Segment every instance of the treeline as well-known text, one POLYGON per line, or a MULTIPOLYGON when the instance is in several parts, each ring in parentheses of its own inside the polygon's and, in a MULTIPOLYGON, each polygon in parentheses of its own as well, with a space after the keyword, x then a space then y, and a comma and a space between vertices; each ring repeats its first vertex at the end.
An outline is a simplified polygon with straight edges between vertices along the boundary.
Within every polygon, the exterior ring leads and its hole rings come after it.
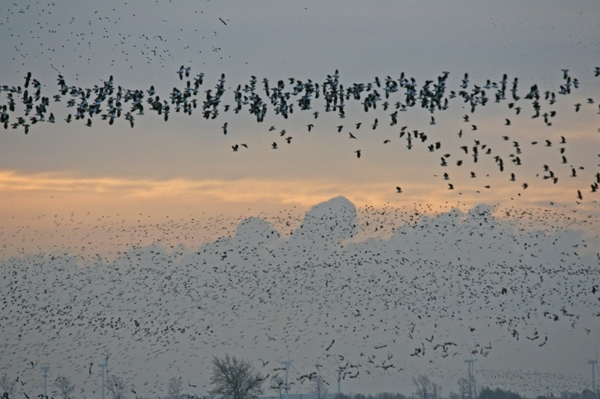
POLYGON ((339 393, 334 396, 334 399, 407 399, 411 398, 399 393, 380 392, 375 394, 376 395, 368 394, 369 395, 362 394, 346 395, 348 394, 339 393))
MULTIPOLYGON (((210 384, 212 388, 206 395, 191 394, 184 392, 184 386, 181 377, 174 377, 168 380, 164 399, 260 399, 269 391, 277 391, 280 399, 288 399, 290 384, 280 375, 275 375, 270 380, 270 384, 265 384, 268 378, 261 375, 248 360, 234 356, 226 355, 222 357, 213 357, 210 384)), ((498 388, 492 389, 487 387, 480 389, 476 388, 475 379, 471 377, 471 382, 463 378, 458 380, 459 392, 442 393, 442 387, 423 375, 412 378, 416 389, 409 396, 399 393, 380 392, 374 395, 356 394, 351 395, 342 393, 328 394, 326 384, 321 376, 316 372, 306 377, 311 381, 310 394, 313 399, 512 399, 527 399, 517 393, 498 388)), ((103 369, 103 380, 109 399, 131 399, 130 392, 138 399, 137 393, 123 377, 112 374, 105 379, 103 369)), ((58 376, 51 385, 53 392, 49 395, 36 395, 41 399, 53 399, 53 394, 62 399, 76 399, 72 394, 76 387, 67 376, 58 376)), ((535 399, 600 399, 600 394, 587 389, 580 393, 572 392, 564 392, 557 396, 551 394, 534 396, 535 399)), ((19 379, 12 379, 5 374, 0 377, 0 399, 16 399, 16 384, 19 379)), ((26 399, 31 398, 23 392, 26 399)))
MULTIPOLYGON (((557 396, 552 395, 554 394, 536 396, 535 399, 600 399, 600 393, 595 393, 587 388, 580 393, 574 392, 564 392, 557 396)), ((527 399, 517 393, 509 391, 505 391, 501 389, 497 388, 493 390, 489 388, 484 388, 477 397, 477 399, 527 399)))
MULTIPOLYGON (((488 387, 481 389, 472 399, 564 399, 600 399, 600 392, 595 394, 589 389, 584 390, 580 393, 576 392, 564 392, 557 396, 551 394, 547 395, 538 395, 533 397, 529 396, 523 396, 518 393, 498 388, 494 389, 488 387)), ((412 393, 408 396, 401 393, 380 392, 375 394, 350 394, 338 393, 333 395, 333 399, 422 399, 418 392, 412 393)), ((446 395, 442 395, 438 393, 436 398, 459 399, 469 399, 468 393, 459 393, 451 392, 446 395)), ((428 393, 427 399, 435 399, 436 397, 433 393, 428 393)))

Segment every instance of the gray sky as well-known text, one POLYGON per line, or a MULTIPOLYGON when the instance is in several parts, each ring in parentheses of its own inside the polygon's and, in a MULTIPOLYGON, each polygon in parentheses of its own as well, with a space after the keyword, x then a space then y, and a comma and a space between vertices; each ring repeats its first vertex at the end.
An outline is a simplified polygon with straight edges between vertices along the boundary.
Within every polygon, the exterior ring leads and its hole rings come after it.
MULTIPOLYGON (((433 114, 417 106, 399 114, 397 126, 388 126, 393 108, 364 111, 359 102, 348 101, 345 120, 325 111, 323 99, 315 99, 311 111, 300 111, 298 105, 287 120, 276 114, 270 104, 265 121, 259 124, 246 108, 239 114, 222 111, 217 120, 205 120, 197 110, 192 116, 171 112, 168 123, 147 108, 144 116, 136 116, 133 130, 122 116, 111 126, 97 115, 89 128, 84 121, 64 122, 75 109, 66 107, 69 96, 50 106, 57 123, 36 123, 25 136, 22 127, 0 131, 0 223, 3 227, 4 256, 68 245, 81 252, 80 234, 68 222, 58 227, 51 215, 79 222, 86 233, 99 238, 94 250, 107 254, 135 242, 147 246, 155 239, 164 239, 165 232, 157 228, 146 237, 118 238, 110 228, 95 232, 95 221, 104 218, 124 219, 129 229, 146 219, 160 226, 174 220, 217 220, 201 234, 170 241, 193 247, 207 238, 233 232, 240 216, 276 215, 284 210, 295 215, 294 227, 312 205, 342 195, 362 209, 419 205, 425 213, 456 206, 466 212, 478 204, 498 205, 499 209, 535 209, 535 224, 547 216, 553 229, 570 223, 564 215, 574 211, 587 238, 598 237, 593 224, 583 222, 598 218, 598 195, 589 189, 599 172, 598 111, 600 77, 593 77, 599 63, 599 8, 595 2, 525 1, 388 1, 204 2, 159 0, 155 2, 109 1, 94 4, 72 1, 2 3, 0 7, 3 55, 0 59, 0 85, 21 86, 28 71, 41 82, 44 96, 58 94, 57 77, 61 73, 69 86, 92 88, 113 77, 116 86, 147 91, 152 84, 162 99, 167 99, 173 87, 186 87, 176 74, 181 65, 191 67, 191 77, 205 73, 198 100, 204 100, 204 90, 213 89, 223 72, 226 78, 223 104, 234 104, 233 91, 256 75, 259 89, 266 77, 272 86, 283 79, 291 92, 288 78, 321 83, 338 69, 343 87, 393 77, 415 78, 419 88, 448 70, 447 91, 459 91, 465 73, 469 74, 468 90, 508 76, 509 87, 518 76, 521 114, 508 107, 509 99, 494 103, 494 89, 487 90, 490 102, 473 113, 458 97, 450 100, 448 109, 433 114), (550 127, 540 118, 532 119, 531 101, 522 99, 536 83, 542 95, 543 112, 557 111, 550 127), (579 81, 579 88, 550 106, 543 98, 545 90, 557 92, 564 82, 562 68, 579 81), (407 149, 405 137, 398 136, 402 126, 428 134, 428 141, 407 149), (466 144, 470 151, 476 140, 492 153, 476 162, 460 148, 466 144), (515 142, 520 143, 522 166, 514 165, 515 142), (556 184, 545 178, 544 164, 559 178, 556 184), (507 169, 501 173, 493 159, 496 154, 503 158, 507 169), (438 142, 442 148, 431 153, 426 146, 438 142), (243 143, 249 146, 234 153, 231 146, 243 143), (376 117, 380 123, 376 130, 370 128, 376 117), (224 135, 221 126, 228 122, 228 134, 224 135), (446 168, 439 161, 448 153, 446 168)), ((513 222, 516 213, 495 215, 513 222)), ((389 102, 403 101, 403 95, 394 93, 389 102)), ((528 365, 532 369, 547 362, 544 358, 528 365)), ((11 123, 22 109, 19 98, 11 123)), ((7 103, 6 92, 1 92, 0 106, 7 103)), ((578 353, 585 353, 591 343, 586 341, 578 353)), ((515 358, 498 363, 504 366, 515 358)))

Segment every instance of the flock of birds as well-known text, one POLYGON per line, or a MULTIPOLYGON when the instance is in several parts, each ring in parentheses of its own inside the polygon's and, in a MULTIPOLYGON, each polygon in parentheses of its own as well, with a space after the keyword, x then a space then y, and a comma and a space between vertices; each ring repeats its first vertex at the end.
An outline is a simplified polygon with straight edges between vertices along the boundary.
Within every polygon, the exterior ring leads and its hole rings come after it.
MULTIPOLYGON (((28 72, 22 86, 0 85, 0 93, 6 93, 5 104, 0 105, 0 122, 5 129, 21 129, 26 135, 37 123, 57 123, 52 107, 58 103, 66 104, 67 109, 73 109, 63 120, 67 123, 78 121, 90 128, 97 117, 112 126, 118 118, 124 118, 133 129, 137 118, 148 113, 155 113, 167 121, 173 112, 189 115, 199 112, 204 119, 213 119, 229 113, 238 114, 246 109, 259 122, 263 122, 269 109, 286 120, 296 110, 311 112, 316 121, 307 125, 307 132, 313 131, 320 112, 315 100, 322 99, 324 113, 336 113, 342 122, 346 117, 346 111, 358 103, 365 113, 378 108, 389 115, 389 125, 394 129, 399 123, 399 114, 417 106, 431 112, 430 125, 436 125, 435 113, 450 109, 450 101, 457 101, 470 108, 470 112, 461 117, 466 127, 457 132, 460 145, 452 147, 442 144, 448 133, 427 133, 406 126, 397 127, 397 138, 405 141, 407 151, 421 145, 433 159, 438 158, 442 172, 438 175, 446 181, 450 191, 457 188, 449 171, 449 165, 463 166, 470 165, 470 178, 487 173, 484 167, 480 173, 476 169, 481 158, 491 159, 500 173, 506 172, 508 180, 527 190, 531 183, 519 176, 519 167, 525 162, 538 161, 524 158, 528 155, 525 146, 541 146, 553 149, 548 158, 540 161, 538 177, 553 184, 564 178, 578 178, 586 168, 577 154, 569 154, 569 133, 562 133, 558 139, 531 140, 528 144, 510 137, 514 119, 505 118, 503 125, 508 127, 507 132, 501 136, 508 154, 493 150, 489 140, 493 136, 483 134, 474 120, 475 111, 489 103, 502 104, 514 112, 516 118, 527 109, 531 109, 531 119, 539 118, 547 126, 552 126, 558 110, 551 108, 561 96, 567 96, 580 86, 579 80, 570 76, 567 68, 562 71, 562 81, 556 89, 542 91, 536 83, 524 91, 520 88, 518 78, 509 79, 505 73, 499 82, 488 80, 483 84, 473 84, 465 72, 461 85, 453 91, 447 87, 448 72, 419 85, 415 78, 406 77, 403 72, 397 79, 388 76, 382 80, 375 76, 374 82, 342 84, 337 70, 320 84, 309 79, 304 81, 289 77, 289 84, 280 79, 275 85, 264 77, 261 90, 257 77, 252 76, 248 84, 239 84, 228 97, 225 74, 221 74, 214 88, 204 89, 204 72, 193 76, 190 68, 183 65, 176 72, 180 80, 186 80, 184 87, 174 87, 166 97, 159 95, 152 84, 148 90, 128 89, 115 84, 112 76, 101 84, 86 88, 68 84, 62 75, 58 76, 58 92, 47 95, 42 92, 43 85, 28 72), (466 132, 475 133, 472 140, 466 137, 466 132)), ((338 134, 346 131, 349 139, 359 141, 361 127, 367 123, 358 121, 350 126, 341 124, 334 127, 338 134)), ((588 181, 588 192, 597 194, 600 182, 600 169, 588 181)), ((595 106, 596 100, 588 97, 584 104, 576 102, 572 112, 577 113, 585 106, 595 106)), ((282 128, 277 135, 288 144, 292 144, 292 136, 282 128)), ((234 152, 249 148, 248 143, 236 143, 231 145, 234 152)), ((586 191, 581 185, 573 197, 581 202, 586 191)), ((369 124, 372 131, 386 123, 376 118, 369 124)), ((221 127, 224 136, 232 130, 227 120, 221 127)), ((358 149, 353 151, 360 159, 364 150, 358 149)), ((270 148, 277 150, 280 143, 273 141, 270 148)), ((600 75, 600 67, 596 67, 593 73, 596 78, 600 75)), ((402 193, 402 186, 396 186, 396 193, 402 193)), ((278 131, 275 126, 269 126, 268 131, 278 131)), ((393 139, 384 139, 383 144, 389 144, 393 139)))
MULTIPOLYGON (((6 47, 12 50, 13 60, 23 66, 42 61, 47 63, 55 70, 65 68, 65 59, 88 66, 98 62, 100 57, 106 67, 125 65, 130 69, 134 69, 135 59, 142 59, 145 65, 156 64, 164 68, 178 58, 200 56, 204 58, 206 54, 218 55, 220 59, 232 57, 222 55, 222 50, 217 41, 220 26, 227 25, 227 19, 220 18, 211 20, 204 12, 200 4, 180 5, 184 9, 183 14, 195 21, 192 27, 182 27, 174 31, 171 27, 174 20, 163 15, 157 20, 150 32, 131 31, 131 25, 144 20, 143 11, 134 4, 123 2, 116 4, 97 4, 93 7, 83 7, 77 10, 73 6, 70 17, 65 17, 65 6, 59 2, 38 2, 16 3, 5 2, 0 6, 0 28, 5 36, 14 39, 6 43, 6 47), (33 19, 37 29, 26 33, 20 29, 22 24, 33 25, 33 19), (193 39, 193 46, 182 43, 182 38, 187 42, 193 39), (62 43, 60 48, 53 43, 62 43)), ((155 5, 163 0, 155 0, 155 5)), ((164 4, 168 7, 173 4, 164 4)))
MULTIPOLYGON (((24 246, 44 236, 21 227, 16 233, 0 226, 0 293, 1 372, 16 378, 19 397, 34 397, 41 392, 40 365, 51 364, 51 373, 69 375, 77 386, 76 397, 96 396, 100 391, 99 360, 110 351, 109 373, 123 375, 129 381, 130 397, 163 396, 168 377, 184 377, 187 394, 206 393, 211 356, 230 352, 251 358, 269 385, 285 374, 284 359, 294 360, 290 376, 293 391, 306 391, 319 375, 333 388, 336 380, 368 382, 375 379, 409 380, 419 372, 459 379, 464 358, 481 360, 476 367, 478 382, 522 392, 580 390, 588 386, 588 376, 492 370, 479 365, 499 351, 519 348, 543 352, 569 334, 581 341, 598 334, 600 290, 597 216, 541 210, 503 209, 504 220, 491 207, 479 206, 470 211, 365 207, 359 211, 343 197, 316 206, 300 218, 293 215, 227 220, 218 218, 210 222, 220 238, 185 246, 186 237, 206 235, 206 221, 159 224, 139 223, 130 228, 103 218, 83 235, 80 223, 56 221, 53 249, 25 251, 24 246), (106 252, 92 236, 100 233, 115 250, 106 252), (82 241, 74 246, 55 244, 65 235, 82 241), (6 255, 19 245, 16 256, 6 255)), ((381 139, 383 145, 399 144, 407 151, 420 151, 441 167, 438 176, 450 191, 462 189, 453 172, 465 168, 470 179, 487 175, 489 163, 521 190, 532 190, 533 182, 520 171, 525 163, 538 165, 540 184, 556 185, 570 179, 579 182, 572 198, 580 202, 590 196, 589 206, 597 210, 600 169, 594 171, 572 150, 570 132, 550 129, 563 111, 578 116, 600 105, 598 99, 579 97, 577 89, 585 83, 562 69, 558 86, 546 89, 509 76, 477 82, 466 72, 453 87, 449 71, 421 82, 403 73, 358 83, 344 84, 337 70, 321 82, 294 78, 274 82, 252 76, 247 83, 229 86, 224 73, 209 85, 204 73, 192 73, 192 62, 170 72, 182 85, 162 94, 151 84, 148 89, 127 89, 111 77, 90 88, 67 81, 52 47, 45 46, 30 51, 22 42, 12 50, 23 64, 47 55, 51 66, 59 75, 53 92, 29 71, 17 85, 0 82, 0 124, 5 131, 28 135, 43 124, 78 123, 85 129, 104 123, 119 129, 122 118, 132 129, 145 114, 169 122, 176 115, 223 121, 219 133, 231 139, 231 152, 238 153, 255 148, 236 133, 232 115, 249 114, 260 124, 273 114, 287 124, 294 114, 307 114, 306 135, 329 131, 356 145, 347 156, 362 160, 370 155, 362 140, 384 129, 392 134, 381 139), (539 121, 541 129, 550 128, 547 138, 523 141, 512 134, 525 119, 539 121), (492 131, 478 119, 483 107, 500 106, 507 114, 492 131), (439 133, 443 115, 460 108, 462 128, 452 133, 439 133), (403 124, 403 114, 426 111, 431 132, 403 124), (548 149, 543 160, 532 155, 532 147, 548 149), (558 103, 574 99, 568 107, 559 110, 558 103)), ((51 37, 71 31, 63 41, 74 55, 93 47, 92 26, 111 50, 102 54, 112 66, 142 55, 145 62, 169 67, 178 57, 174 45, 183 37, 217 37, 217 32, 180 31, 168 37, 171 25, 166 18, 154 25, 158 33, 133 37, 122 29, 120 8, 85 20, 74 17, 63 27, 51 24, 56 5, 48 2, 39 13, 38 28, 51 37)), ((269 124, 265 129, 273 135, 264 146, 276 150, 293 145, 299 132, 269 124)), ((4 6, 0 23, 12 39, 15 15, 31 13, 34 6, 13 4, 4 6)), ((183 46, 184 55, 203 52, 197 47, 183 46)), ((600 66, 589 71, 594 80, 600 76, 600 66)), ((229 19, 218 18, 218 28, 228 25, 229 19)), ((218 53, 222 50, 216 45, 201 49, 218 53)), ((399 185, 394 189, 399 195, 407 191, 399 185)), ((127 21, 137 19, 134 8, 127 21)))
MULTIPOLYGON (((0 310, 0 332, 5 339, 1 354, 5 365, 0 370, 20 377, 19 393, 35 396, 40 388, 39 364, 61 365, 53 373, 70 375, 77 387, 77 396, 92 396, 99 392, 99 357, 110 351, 109 371, 125 377, 136 397, 160 396, 169 377, 176 376, 188 381, 188 393, 206 392, 211 356, 232 352, 252 359, 268 385, 286 373, 282 363, 289 354, 294 366, 289 375, 293 390, 308 390, 318 374, 332 387, 340 376, 343 386, 354 379, 392 378, 409 381, 421 366, 435 375, 462 377, 463 358, 485 359, 496 352, 520 346, 541 350, 560 341, 564 331, 582 338, 596 335, 600 292, 598 240, 583 237, 576 231, 584 227, 593 230, 597 219, 567 214, 561 218, 573 225, 559 228, 548 225, 562 216, 534 210, 504 209, 506 219, 499 218, 492 207, 480 206, 466 213, 456 209, 358 209, 347 199, 339 197, 313 207, 301 219, 283 214, 273 218, 279 228, 262 217, 240 218, 232 232, 198 246, 184 247, 179 236, 200 234, 205 222, 190 226, 189 221, 156 225, 171 240, 144 246, 134 245, 109 257, 98 254, 85 258, 72 248, 6 257, 0 270, 0 284, 4 297, 0 310), (361 234, 374 235, 386 231, 387 238, 361 238, 361 234)), ((87 229, 74 219, 72 225, 78 232, 103 230, 110 235, 134 237, 151 228, 154 223, 136 225, 131 228, 103 219, 87 229)), ((492 368, 478 375, 478 386, 489 384, 524 392, 532 388, 529 378, 501 378, 492 368)), ((588 382, 587 376, 562 376, 547 384, 555 394, 565 389, 583 389, 588 382)), ((232 221, 212 221, 218 225, 232 221)))

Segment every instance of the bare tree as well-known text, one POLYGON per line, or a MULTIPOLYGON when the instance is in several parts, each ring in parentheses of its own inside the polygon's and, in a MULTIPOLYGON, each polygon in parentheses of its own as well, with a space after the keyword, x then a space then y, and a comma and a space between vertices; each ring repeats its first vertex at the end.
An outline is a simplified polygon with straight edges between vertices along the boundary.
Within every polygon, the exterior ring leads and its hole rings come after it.
POLYGON ((460 378, 459 377, 458 382, 460 397, 462 399, 467 399, 467 398, 469 394, 469 380, 465 378, 460 378))
POLYGON ((14 397, 14 394, 16 382, 10 379, 7 374, 3 374, 0 378, 0 390, 2 393, 2 395, 6 395, 10 398, 14 397))
POLYGON ((327 395, 328 391, 327 388, 326 383, 321 376, 322 375, 317 375, 314 381, 312 393, 316 395, 317 399, 324 399, 327 395))
POLYGON ((106 388, 110 395, 115 399, 127 399, 127 394, 126 390, 128 384, 123 378, 116 375, 111 374, 108 378, 106 382, 106 388))
POLYGON ((442 387, 437 384, 432 382, 431 386, 432 388, 432 392, 431 396, 433 399, 437 399, 440 397, 441 393, 442 387))
POLYGON ((183 384, 181 378, 178 378, 174 377, 168 380, 168 399, 182 399, 183 395, 182 392, 183 384))
POLYGON ((582 391, 581 395, 581 399, 597 399, 598 397, 593 391, 589 389, 586 389, 582 391))
POLYGON ((60 375, 56 379, 54 383, 55 388, 58 390, 58 394, 64 399, 68 399, 75 389, 75 385, 71 383, 70 378, 60 375))
POLYGON ((282 376, 278 375, 276 375, 271 378, 271 389, 278 391, 279 397, 279 399, 283 399, 283 394, 285 390, 285 381, 282 376))
POLYGON ((429 378, 425 375, 420 375, 416 377, 413 377, 413 381, 417 388, 417 393, 418 398, 423 399, 429 399, 429 393, 432 389, 432 384, 429 378))
POLYGON ((262 387, 263 377, 253 367, 247 360, 239 359, 234 356, 226 355, 224 358, 214 357, 212 363, 213 367, 211 379, 211 384, 213 387, 209 394, 219 396, 224 399, 256 399, 262 392, 262 387))

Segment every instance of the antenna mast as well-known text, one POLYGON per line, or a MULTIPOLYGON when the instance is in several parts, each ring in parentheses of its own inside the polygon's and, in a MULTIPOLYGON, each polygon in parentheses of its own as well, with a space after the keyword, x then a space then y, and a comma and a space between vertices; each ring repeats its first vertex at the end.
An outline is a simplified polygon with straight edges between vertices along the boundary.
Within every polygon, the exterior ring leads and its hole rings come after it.
POLYGON ((48 399, 47 390, 47 374, 50 368, 48 364, 40 366, 40 369, 43 370, 44 374, 43 376, 44 378, 44 399, 48 399))
POLYGON ((469 399, 473 399, 473 363, 477 360, 470 358, 472 359, 467 359, 463 361, 468 364, 468 372, 469 392, 469 399))
POLYGON ((596 389, 596 385, 595 378, 596 370, 598 362, 598 360, 588 360, 588 364, 590 364, 592 368, 592 390, 594 393, 595 394, 597 393, 596 389))
POLYGON ((285 373, 285 395, 286 399, 288 398, 289 391, 289 387, 288 378, 290 366, 293 367, 290 358, 289 354, 289 350, 286 345, 287 357, 287 361, 281 362, 280 363, 286 366, 285 373))
POLYGON ((341 383, 342 373, 344 373, 346 368, 347 367, 341 367, 338 365, 337 373, 338 373, 337 379, 338 387, 338 394, 341 393, 341 383))
POLYGON ((105 378, 106 368, 108 367, 108 363, 109 355, 107 354, 105 358, 105 362, 97 366, 101 367, 102 375, 102 391, 101 389, 102 395, 102 399, 105 399, 105 378))
POLYGON ((289 369, 291 362, 288 360, 289 361, 281 362, 281 364, 285 365, 286 369, 285 370, 285 395, 286 399, 287 399, 288 395, 289 388, 288 379, 289 369))

